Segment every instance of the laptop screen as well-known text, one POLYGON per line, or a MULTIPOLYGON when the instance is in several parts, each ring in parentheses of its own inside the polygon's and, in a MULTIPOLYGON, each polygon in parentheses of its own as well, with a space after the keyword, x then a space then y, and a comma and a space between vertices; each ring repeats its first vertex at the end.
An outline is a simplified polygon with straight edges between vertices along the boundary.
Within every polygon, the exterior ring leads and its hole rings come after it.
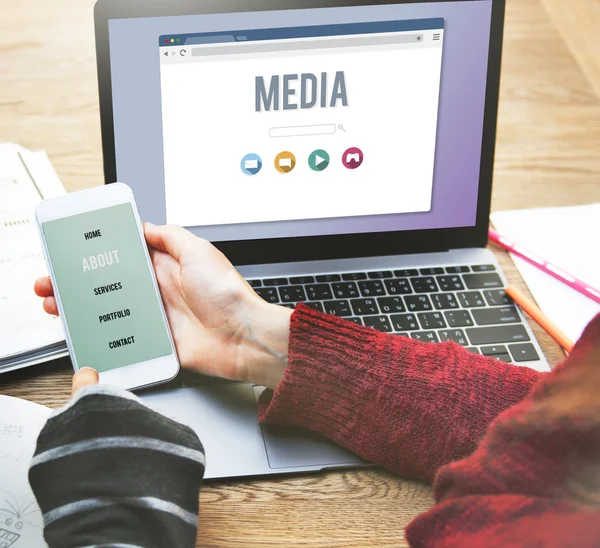
POLYGON ((155 222, 179 224, 212 241, 222 241, 465 227, 476 225, 492 0, 465 1, 122 19, 109 21, 117 179, 133 188, 142 218, 155 222))

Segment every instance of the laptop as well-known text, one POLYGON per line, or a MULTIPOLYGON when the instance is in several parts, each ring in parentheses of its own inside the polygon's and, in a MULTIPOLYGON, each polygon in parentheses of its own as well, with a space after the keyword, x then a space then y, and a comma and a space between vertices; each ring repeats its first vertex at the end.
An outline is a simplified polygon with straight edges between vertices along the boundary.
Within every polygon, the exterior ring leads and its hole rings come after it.
MULTIPOLYGON (((292 308, 301 300, 313 308, 383 332, 436 344, 451 340, 474 352, 541 371, 550 369, 523 315, 503 290, 507 282, 493 254, 486 250, 492 179, 505 0, 370 1, 366 0, 220 0, 216 2, 197 0, 98 0, 95 16, 105 181, 125 181, 134 191, 141 217, 156 224, 180 224, 222 249, 263 300, 292 308)), ((259 425, 256 404, 263 387, 208 378, 184 372, 172 384, 141 393, 147 403, 194 428, 207 452, 206 478, 266 475, 367 465, 360 458, 335 444, 303 431, 259 425)))

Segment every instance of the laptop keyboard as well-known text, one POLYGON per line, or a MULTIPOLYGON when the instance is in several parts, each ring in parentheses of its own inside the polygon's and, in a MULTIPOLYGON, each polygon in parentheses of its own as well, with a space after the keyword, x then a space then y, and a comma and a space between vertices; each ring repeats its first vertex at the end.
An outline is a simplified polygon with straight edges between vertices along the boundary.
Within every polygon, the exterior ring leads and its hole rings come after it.
POLYGON ((504 285, 493 264, 445 267, 340 273, 247 280, 258 295, 268 302, 294 308, 300 301, 315 309, 380 331, 433 343, 453 341, 472 351, 506 362, 523 363, 540 360, 539 356, 513 302, 504 291, 504 285))

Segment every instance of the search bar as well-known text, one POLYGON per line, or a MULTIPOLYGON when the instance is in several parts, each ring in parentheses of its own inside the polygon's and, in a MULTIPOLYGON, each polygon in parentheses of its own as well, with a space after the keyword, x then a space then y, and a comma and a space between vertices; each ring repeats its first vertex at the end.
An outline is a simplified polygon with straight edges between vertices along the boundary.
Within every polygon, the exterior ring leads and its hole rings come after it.
POLYGON ((307 136, 311 136, 335 134, 337 130, 336 124, 324 124, 322 125, 312 125, 300 126, 282 127, 270 128, 269 135, 272 138, 288 137, 307 136))
MULTIPOLYGON (((207 46, 192 48, 192 57, 209 57, 219 55, 255 54, 277 51, 300 51, 349 47, 383 46, 396 45, 418 46, 426 43, 424 33, 404 33, 397 35, 386 34, 382 36, 376 35, 372 36, 326 37, 320 39, 305 41, 293 39, 271 43, 236 42, 235 44, 220 43, 216 44, 207 44, 207 46)), ((190 41, 186 41, 186 45, 190 45, 190 41)), ((219 42, 226 42, 224 39, 219 42)))

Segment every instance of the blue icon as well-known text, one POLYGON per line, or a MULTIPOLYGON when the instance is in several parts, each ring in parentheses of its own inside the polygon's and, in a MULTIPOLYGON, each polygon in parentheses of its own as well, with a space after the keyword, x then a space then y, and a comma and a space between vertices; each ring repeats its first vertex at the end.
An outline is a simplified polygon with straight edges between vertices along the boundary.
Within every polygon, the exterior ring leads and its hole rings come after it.
POLYGON ((250 175, 255 175, 261 171, 262 165, 262 159, 257 154, 251 153, 244 156, 241 162, 241 168, 244 173, 250 175))

